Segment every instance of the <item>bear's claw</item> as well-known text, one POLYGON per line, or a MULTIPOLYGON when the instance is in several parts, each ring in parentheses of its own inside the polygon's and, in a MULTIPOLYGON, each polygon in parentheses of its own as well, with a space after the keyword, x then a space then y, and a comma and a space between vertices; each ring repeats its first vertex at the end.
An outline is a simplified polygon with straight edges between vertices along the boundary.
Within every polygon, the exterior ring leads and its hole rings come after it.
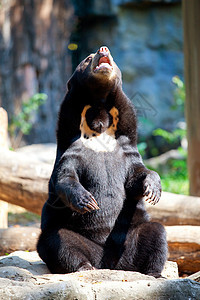
POLYGON ((158 203, 160 199, 160 195, 158 195, 159 193, 155 190, 150 190, 150 187, 148 186, 144 194, 144 200, 153 205, 154 205, 158 203))
POLYGON ((153 205, 157 204, 159 202, 161 195, 161 190, 160 179, 158 175, 154 172, 150 172, 152 173, 148 174, 145 180, 143 185, 144 189, 144 193, 143 194, 144 200, 153 205), (154 179, 157 177, 157 180, 154 179))

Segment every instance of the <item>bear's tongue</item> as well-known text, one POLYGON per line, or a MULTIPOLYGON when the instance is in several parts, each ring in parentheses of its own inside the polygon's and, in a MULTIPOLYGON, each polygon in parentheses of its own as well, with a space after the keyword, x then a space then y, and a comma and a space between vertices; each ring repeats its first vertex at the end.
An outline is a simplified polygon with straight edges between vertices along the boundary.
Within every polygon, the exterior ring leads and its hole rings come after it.
POLYGON ((107 63, 110 64, 110 61, 108 57, 104 56, 105 57, 101 57, 99 60, 99 65, 103 63, 107 63))
POLYGON ((107 69, 108 70, 112 70, 112 66, 110 60, 107 56, 104 56, 100 58, 98 62, 98 65, 95 67, 94 72, 98 72, 98 70, 104 69, 103 70, 107 69))

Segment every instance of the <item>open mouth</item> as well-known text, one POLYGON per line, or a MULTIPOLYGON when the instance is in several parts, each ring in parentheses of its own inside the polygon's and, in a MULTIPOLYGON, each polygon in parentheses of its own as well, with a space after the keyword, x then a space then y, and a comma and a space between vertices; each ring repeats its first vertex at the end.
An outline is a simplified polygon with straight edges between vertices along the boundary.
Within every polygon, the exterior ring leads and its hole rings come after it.
POLYGON ((98 65, 95 67, 94 72, 96 72, 100 70, 111 70, 112 72, 113 68, 111 64, 111 62, 108 56, 104 56, 100 58, 98 62, 98 65))

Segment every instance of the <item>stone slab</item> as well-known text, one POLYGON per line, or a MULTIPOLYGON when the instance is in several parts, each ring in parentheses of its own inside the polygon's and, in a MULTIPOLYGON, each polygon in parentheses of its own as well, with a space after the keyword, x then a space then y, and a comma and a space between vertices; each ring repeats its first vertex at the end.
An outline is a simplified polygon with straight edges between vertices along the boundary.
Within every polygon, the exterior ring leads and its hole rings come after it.
MULTIPOLYGON (((41 261, 36 252, 29 252, 17 251, 7 256, 0 257, 0 299, 21 300, 43 299, 94 300, 132 300, 143 299, 147 300, 158 299, 172 299, 177 300, 200 299, 200 283, 194 281, 190 279, 172 279, 168 280, 163 278, 157 279, 151 276, 144 275, 137 272, 132 272, 109 270, 96 270, 72 273, 70 274, 51 274, 44 263, 41 261)), ((168 268, 174 267, 174 263, 169 262, 168 268)))

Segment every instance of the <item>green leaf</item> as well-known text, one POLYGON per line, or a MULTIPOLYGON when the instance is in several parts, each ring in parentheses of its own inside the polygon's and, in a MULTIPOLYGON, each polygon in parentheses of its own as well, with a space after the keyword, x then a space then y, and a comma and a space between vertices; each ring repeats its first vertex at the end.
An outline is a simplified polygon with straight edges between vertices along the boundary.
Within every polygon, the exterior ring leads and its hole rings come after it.
POLYGON ((30 132, 33 125, 33 121, 31 121, 33 113, 33 112, 37 111, 42 104, 44 104, 47 99, 47 95, 43 93, 37 93, 30 98, 26 101, 22 102, 21 109, 21 110, 17 115, 12 117, 9 126, 9 131, 11 135, 12 136, 16 135, 16 136, 21 133, 24 135, 28 135, 30 132))

